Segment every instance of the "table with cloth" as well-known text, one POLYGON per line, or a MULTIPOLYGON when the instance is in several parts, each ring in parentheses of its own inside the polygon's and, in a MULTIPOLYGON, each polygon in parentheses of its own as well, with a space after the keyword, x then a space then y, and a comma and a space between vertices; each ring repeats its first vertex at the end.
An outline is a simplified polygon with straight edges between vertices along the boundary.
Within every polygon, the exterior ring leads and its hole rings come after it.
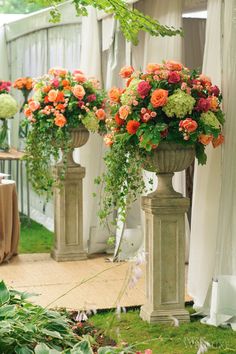
POLYGON ((19 242, 20 226, 18 207, 18 203, 15 182, 10 180, 3 180, 0 184, 0 263, 9 260, 13 256, 17 254, 18 242, 19 242))

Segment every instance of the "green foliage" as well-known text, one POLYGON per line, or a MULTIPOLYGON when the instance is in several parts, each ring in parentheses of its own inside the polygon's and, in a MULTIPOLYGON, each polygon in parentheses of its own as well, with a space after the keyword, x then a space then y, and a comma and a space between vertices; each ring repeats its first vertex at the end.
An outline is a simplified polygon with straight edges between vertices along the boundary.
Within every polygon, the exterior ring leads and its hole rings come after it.
MULTIPOLYGON (((143 321, 139 316, 139 311, 130 311, 123 314, 122 313, 120 319, 115 317, 112 328, 110 327, 111 319, 115 315, 112 313, 98 314, 92 317, 94 325, 107 333, 112 338, 118 340, 118 343, 128 342, 133 344, 132 347, 134 351, 143 351, 148 348, 152 349, 153 353, 158 354, 196 354, 198 350, 200 343, 209 342, 211 346, 207 353, 212 354, 236 354, 236 339, 235 332, 230 329, 226 329, 218 328, 201 324, 198 318, 192 318, 190 323, 180 324, 179 328, 172 325, 162 324, 149 324, 143 321)), ((191 307, 189 311, 193 311, 191 307)))
POLYGON ((69 325, 69 321, 66 317, 55 311, 48 310, 28 302, 26 294, 16 291, 7 289, 3 281, 0 284, 0 352, 6 354, 25 354, 34 353, 34 349, 37 354, 48 353, 44 350, 43 346, 47 345, 50 350, 51 348, 50 354, 56 353, 60 352, 66 348, 72 348, 76 344, 78 340, 72 331, 69 325), (39 343, 44 343, 44 345, 40 345, 37 350, 35 347, 39 343))
MULTIPOLYGON (((87 6, 92 6, 97 9, 105 12, 109 14, 114 14, 114 17, 119 21, 121 29, 126 39, 136 45, 138 44, 138 35, 140 31, 146 32, 153 36, 173 36, 178 34, 182 35, 182 29, 175 29, 171 26, 162 25, 156 20, 144 14, 136 9, 131 9, 125 0, 73 0, 74 5, 78 16, 88 16, 87 6)), ((55 6, 63 2, 63 0, 36 0, 38 4, 43 4, 47 3, 49 5, 54 6, 51 12, 52 22, 56 22, 60 21, 60 10, 55 6)))
POLYGON ((43 7, 47 6, 48 4, 43 1, 40 3, 35 2, 37 1, 21 0, 2 0, 4 1, 0 1, 0 13, 13 14, 26 14, 35 11, 39 10, 43 7))

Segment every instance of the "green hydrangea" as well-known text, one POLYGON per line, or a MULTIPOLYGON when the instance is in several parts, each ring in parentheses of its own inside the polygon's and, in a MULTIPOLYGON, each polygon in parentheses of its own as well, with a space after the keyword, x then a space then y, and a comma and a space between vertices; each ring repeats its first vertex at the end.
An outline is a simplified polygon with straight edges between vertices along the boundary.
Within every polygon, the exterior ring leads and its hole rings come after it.
POLYGON ((3 119, 7 119, 11 118, 17 113, 18 109, 16 100, 10 95, 8 94, 1 94, 0 97, 0 118, 3 119))
POLYGON ((185 117, 186 115, 191 113, 195 104, 195 99, 191 96, 183 91, 179 89, 177 90, 176 90, 174 94, 168 97, 168 99, 167 103, 163 108, 163 110, 168 117, 173 117, 175 116, 180 119, 185 117))
POLYGON ((36 91, 35 92, 33 96, 33 99, 38 102, 44 101, 43 100, 42 92, 39 90, 38 90, 36 91))
POLYGON ((209 111, 208 112, 202 113, 200 119, 205 125, 210 126, 210 127, 215 129, 219 129, 220 125, 220 124, 217 118, 213 112, 209 111))
POLYGON ((97 132, 99 128, 99 122, 97 118, 94 113, 95 112, 88 112, 86 116, 82 118, 82 122, 87 129, 93 132, 97 132))
POLYGON ((124 105, 131 105, 133 100, 138 96, 138 92, 137 90, 138 84, 143 80, 137 79, 133 79, 130 84, 126 89, 124 93, 121 96, 120 100, 123 106, 124 105))

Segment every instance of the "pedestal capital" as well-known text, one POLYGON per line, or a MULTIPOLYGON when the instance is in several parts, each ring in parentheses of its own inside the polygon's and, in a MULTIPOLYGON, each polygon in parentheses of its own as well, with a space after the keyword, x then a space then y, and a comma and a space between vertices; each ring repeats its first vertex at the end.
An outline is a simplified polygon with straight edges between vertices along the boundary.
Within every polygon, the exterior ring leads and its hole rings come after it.
POLYGON ((182 214, 186 212, 189 208, 190 204, 190 200, 189 198, 181 197, 172 198, 164 197, 160 197, 144 196, 141 200, 141 204, 142 208, 146 213, 153 214, 163 215, 166 214, 182 214))

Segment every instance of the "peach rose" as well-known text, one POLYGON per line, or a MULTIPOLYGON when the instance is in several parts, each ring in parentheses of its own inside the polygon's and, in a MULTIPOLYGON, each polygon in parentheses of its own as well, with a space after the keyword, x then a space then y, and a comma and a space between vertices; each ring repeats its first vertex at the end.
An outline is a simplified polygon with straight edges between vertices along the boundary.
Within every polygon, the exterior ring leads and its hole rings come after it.
POLYGON ((36 101, 30 101, 28 105, 30 110, 33 112, 40 108, 40 103, 36 101))
POLYGON ((211 135, 200 134, 198 137, 198 141, 204 145, 208 145, 213 139, 213 136, 211 135))
POLYGON ((119 115, 121 119, 125 120, 128 116, 129 115, 131 110, 129 106, 127 105, 123 105, 125 106, 121 106, 119 110, 119 115))
POLYGON ((161 67, 160 64, 152 63, 148 63, 150 64, 147 64, 146 68, 146 72, 149 73, 154 73, 160 70, 161 67))
POLYGON ((126 66, 124 67, 120 70, 119 75, 123 78, 130 78, 130 77, 133 73, 134 72, 134 68, 131 66, 126 66))
POLYGON ((98 109, 95 114, 96 114, 97 118, 100 120, 104 120, 106 116, 106 114, 104 110, 102 109, 98 109))
POLYGON ((53 89, 49 91, 48 96, 48 101, 51 102, 55 102, 57 98, 58 92, 58 90, 55 90, 53 89))
POLYGON ((83 87, 84 86, 79 85, 75 85, 72 89, 72 91, 75 97, 76 97, 80 100, 82 100, 85 95, 85 91, 83 87))
POLYGON ((109 91, 108 95, 111 102, 115 102, 118 103, 120 99, 121 91, 119 88, 114 87, 109 91))
POLYGON ((221 134, 220 133, 218 137, 213 139, 212 142, 213 147, 215 148, 222 144, 223 142, 224 144, 224 136, 221 134))
POLYGON ((59 127, 63 127, 65 125, 67 121, 64 115, 62 114, 57 114, 55 120, 54 118, 55 125, 57 125, 59 127))
POLYGON ((114 143, 114 138, 112 134, 106 134, 104 137, 104 139, 105 145, 110 146, 114 143))
POLYGON ((185 120, 181 120, 179 124, 179 129, 180 131, 183 130, 189 133, 193 132, 197 129, 198 125, 197 122, 190 118, 186 118, 185 120))
POLYGON ((49 69, 49 73, 50 75, 59 76, 64 76, 66 75, 68 71, 66 69, 62 68, 58 68, 60 67, 56 68, 53 68, 49 69))
POLYGON ((173 71, 181 71, 183 67, 183 65, 182 64, 175 61, 168 61, 165 63, 165 67, 166 66, 168 70, 173 71))
POLYGON ((83 83, 84 82, 87 80, 84 74, 82 73, 77 73, 73 75, 75 76, 74 77, 75 81, 83 83))
POLYGON ((150 101, 154 108, 161 107, 165 105, 167 103, 168 91, 163 89, 157 89, 152 93, 151 98, 151 100, 150 101))

